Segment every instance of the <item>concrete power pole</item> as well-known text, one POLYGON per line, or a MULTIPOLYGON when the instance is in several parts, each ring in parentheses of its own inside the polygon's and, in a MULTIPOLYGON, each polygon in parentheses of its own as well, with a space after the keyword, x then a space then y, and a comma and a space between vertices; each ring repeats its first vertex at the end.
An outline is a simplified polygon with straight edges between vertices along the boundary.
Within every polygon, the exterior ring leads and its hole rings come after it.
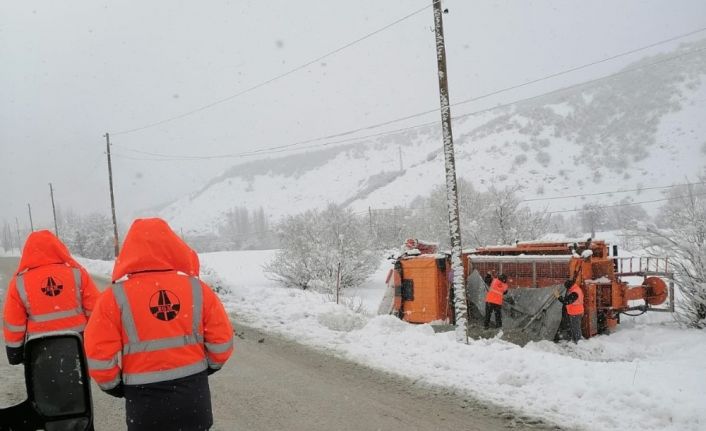
POLYGON ((33 222, 32 215, 31 206, 28 202, 27 207, 28 205, 29 218, 31 230, 31 232, 34 232, 33 222))
POLYGON ((55 234, 58 238, 59 236, 57 220, 56 215, 55 205, 53 193, 53 188, 52 183, 49 183, 50 193, 52 206, 54 223, 55 229, 55 234))
POLYGON ((442 124, 443 142, 445 161, 447 200, 451 246, 451 261, 453 276, 454 305, 456 324, 456 337, 459 341, 468 343, 467 312, 466 293, 464 284, 463 275, 461 236, 459 216, 457 182, 454 153, 447 73, 445 45, 444 40, 441 0, 432 0, 433 2, 439 87, 440 95, 440 109, 442 124))
POLYGON ((111 203, 112 218, 114 230, 114 249, 115 259, 119 254, 119 241, 115 208, 113 185, 112 167, 111 158, 110 148, 109 133, 106 132, 105 136, 106 138, 107 156, 109 176, 110 197, 111 203))

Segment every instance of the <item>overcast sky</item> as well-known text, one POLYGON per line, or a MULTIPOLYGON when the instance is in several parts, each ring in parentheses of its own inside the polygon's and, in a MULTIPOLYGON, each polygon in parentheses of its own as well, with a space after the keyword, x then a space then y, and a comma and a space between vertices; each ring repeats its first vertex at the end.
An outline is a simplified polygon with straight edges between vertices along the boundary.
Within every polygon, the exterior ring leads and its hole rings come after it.
MULTIPOLYGON (((111 132, 118 217, 124 221, 146 208, 194 191, 225 168, 252 159, 160 160, 146 152, 179 156, 230 154, 287 144, 364 126, 438 107, 438 97, 431 0, 172 1, 0 1, 0 219, 27 225, 27 203, 32 204, 36 224, 48 226, 51 219, 48 182, 53 182, 57 204, 83 213, 94 211, 110 213, 104 132, 111 132), (305 68, 248 93, 182 118, 129 133, 119 133, 175 117, 225 98, 281 74, 378 29, 425 6, 430 7, 380 33, 305 68)), ((683 1, 493 1, 444 0, 445 24, 452 102, 516 84, 688 32, 706 26, 706 1, 683 1)), ((457 113, 541 92, 611 72, 643 56, 677 47, 675 42, 459 109, 457 113)), ((408 121, 412 124, 438 119, 438 113, 408 121)), ((706 37, 705 32, 684 41, 706 37)))

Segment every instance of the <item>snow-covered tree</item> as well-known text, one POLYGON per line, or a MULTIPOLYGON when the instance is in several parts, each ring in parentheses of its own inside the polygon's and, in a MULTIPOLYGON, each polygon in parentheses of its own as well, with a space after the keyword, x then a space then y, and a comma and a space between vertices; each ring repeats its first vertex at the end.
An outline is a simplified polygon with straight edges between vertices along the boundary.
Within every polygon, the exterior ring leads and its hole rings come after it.
POLYGON ((266 249, 276 247, 276 239, 274 233, 270 230, 268 220, 263 209, 251 211, 244 207, 234 207, 224 213, 222 217, 223 221, 218 228, 219 238, 216 243, 218 247, 216 249, 241 250, 266 249))
POLYGON ((580 216, 582 227, 584 232, 590 232, 592 238, 596 236, 596 231, 606 228, 608 225, 608 213, 602 205, 594 203, 584 204, 580 216))
MULTIPOLYGON (((398 248, 407 238, 418 236, 413 231, 411 227, 413 224, 415 210, 399 206, 394 208, 384 209, 370 209, 368 212, 368 228, 379 248, 384 249, 398 248)), ((416 206, 412 203, 411 207, 416 206)))
POLYGON ((620 201, 619 206, 608 208, 607 212, 609 219, 608 223, 610 228, 617 229, 631 229, 636 227, 641 222, 649 221, 649 216, 642 206, 632 204, 633 198, 627 197, 620 201))
POLYGON ((12 229, 6 220, 3 225, 2 243, 4 251, 7 252, 13 249, 15 245, 15 241, 13 237, 12 229))
POLYGON ((82 216, 70 210, 62 211, 62 229, 60 230, 61 238, 73 254, 88 258, 106 260, 110 260, 114 258, 113 227, 111 218, 101 213, 92 213, 82 216))
MULTIPOLYGON (((509 187, 502 189, 492 187, 486 192, 478 192, 470 182, 459 178, 458 184, 460 220, 464 247, 503 244, 509 244, 517 240, 537 239, 549 231, 550 219, 546 212, 532 210, 521 204, 519 187, 509 187)), ((441 186, 434 189, 428 198, 419 201, 411 206, 421 208, 415 211, 412 236, 438 242, 447 248, 448 244, 448 218, 446 204, 446 190, 441 186)))
POLYGON ((689 326, 706 329, 706 186, 700 184, 673 188, 668 195, 669 201, 660 211, 658 217, 659 226, 649 224, 643 231, 647 237, 651 250, 669 256, 671 266, 682 300, 677 302, 676 316, 679 321, 689 326))
POLYGON ((331 204, 324 211, 312 210, 287 218, 278 226, 281 248, 273 260, 265 266, 265 270, 275 280, 286 286, 328 292, 335 290, 338 272, 340 264, 340 285, 342 289, 358 286, 372 274, 379 264, 379 257, 369 232, 369 227, 363 218, 358 217, 350 210, 331 204))

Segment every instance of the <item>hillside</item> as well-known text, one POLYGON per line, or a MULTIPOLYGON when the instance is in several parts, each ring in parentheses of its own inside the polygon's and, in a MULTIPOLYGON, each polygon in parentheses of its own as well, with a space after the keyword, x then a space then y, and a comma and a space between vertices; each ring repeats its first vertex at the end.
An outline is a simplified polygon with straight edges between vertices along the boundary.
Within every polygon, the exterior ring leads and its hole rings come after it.
MULTIPOLYGON (((692 180, 704 171, 706 156, 706 125, 703 121, 706 90, 703 81, 706 74, 706 40, 684 45, 676 51, 643 58, 609 79, 601 79, 475 115, 466 107, 453 108, 458 175, 470 181, 480 190, 490 186, 521 185, 527 198, 660 186, 692 180)), ((272 220, 332 202, 348 206, 357 211, 409 204, 415 197, 428 194, 431 189, 444 181, 444 167, 439 126, 428 126, 324 149, 236 165, 204 186, 200 191, 170 204, 159 212, 175 227, 200 232, 214 230, 224 212, 234 207, 261 208, 272 220)), ((638 193, 603 196, 601 202, 610 205, 629 195, 635 201, 660 199, 659 189, 638 193)), ((542 201, 533 204, 551 210, 571 209, 581 205, 579 198, 542 201)))

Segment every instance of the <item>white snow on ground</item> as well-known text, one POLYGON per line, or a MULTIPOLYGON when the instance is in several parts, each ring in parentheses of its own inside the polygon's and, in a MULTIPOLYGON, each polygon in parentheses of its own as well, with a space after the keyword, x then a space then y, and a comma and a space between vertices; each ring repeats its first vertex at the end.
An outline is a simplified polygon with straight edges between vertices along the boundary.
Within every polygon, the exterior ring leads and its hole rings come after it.
MULTIPOLYGON (((263 273, 262 265, 274 256, 274 251, 239 251, 201 254, 202 274, 207 281, 217 280, 232 292, 221 295, 227 308, 233 313, 236 330, 239 322, 280 334, 325 351, 380 370, 412 378, 420 385, 438 385, 448 387, 460 394, 473 396, 566 426, 589 430, 623 430, 628 429, 685 431, 706 429, 706 383, 706 332, 678 328, 669 315, 654 313, 635 318, 623 317, 616 334, 584 340, 577 345, 544 341, 521 347, 498 339, 472 340, 466 345, 455 342, 453 332, 435 333, 430 325, 411 325, 390 316, 373 316, 385 290, 384 280, 389 264, 386 260, 367 283, 355 292, 345 292, 348 305, 336 305, 326 296, 317 293, 279 287, 263 273), (359 312, 353 311, 360 303, 363 309, 359 312)), ((89 270, 105 275, 110 273, 112 262, 80 260, 89 270)))
MULTIPOLYGON (((282 288, 266 278, 261 265, 275 254, 271 251, 240 251, 202 254, 203 267, 212 269, 233 291, 223 298, 229 309, 234 312, 236 328, 239 321, 293 338, 299 341, 381 370, 410 377, 423 384, 440 385, 567 426, 583 429, 619 430, 640 428, 646 430, 706 430, 706 410, 702 407, 706 394, 706 332, 678 328, 666 315, 649 315, 644 318, 624 318, 616 334, 592 338, 577 345, 546 342, 532 343, 523 348, 497 339, 472 341, 467 345, 457 343, 452 332, 436 334, 429 325, 410 325, 393 317, 356 313, 315 293, 282 288)), ((384 278, 388 264, 382 264, 380 269, 358 293, 364 296, 365 310, 375 310, 384 292, 384 278)))
POLYGON ((114 265, 114 261, 107 261, 91 259, 80 257, 75 257, 76 260, 90 273, 94 275, 110 279, 114 265))

